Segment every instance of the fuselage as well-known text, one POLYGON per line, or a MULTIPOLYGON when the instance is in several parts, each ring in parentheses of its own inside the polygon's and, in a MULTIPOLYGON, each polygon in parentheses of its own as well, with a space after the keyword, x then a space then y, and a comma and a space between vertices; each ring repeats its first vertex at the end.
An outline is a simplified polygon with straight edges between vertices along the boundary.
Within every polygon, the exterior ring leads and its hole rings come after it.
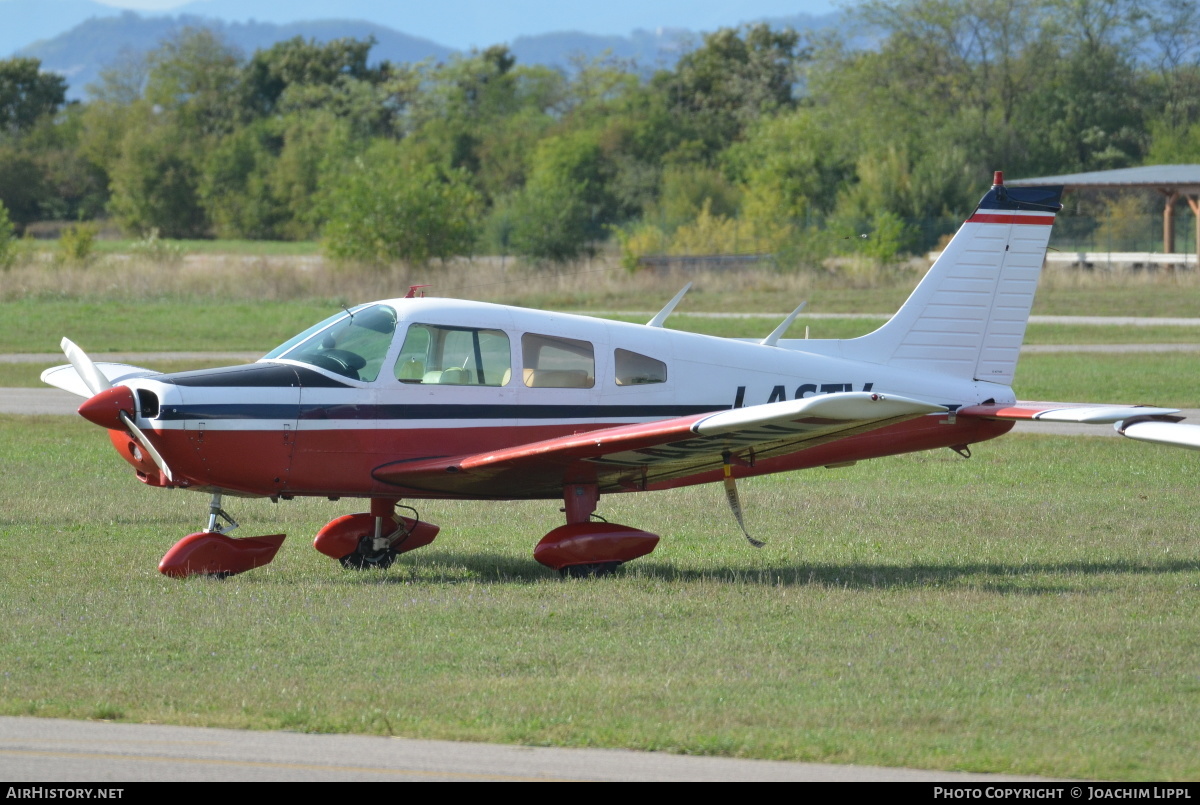
MULTIPOLYGON (((172 469, 175 485, 250 495, 390 496, 401 497, 443 496, 381 483, 371 473, 384 464, 484 452, 620 424, 657 420, 841 391, 867 391, 916 396, 955 409, 985 401, 1012 402, 1010 387, 832 356, 831 342, 784 341, 775 346, 587 317, 442 298, 405 298, 361 306, 309 329, 254 364, 128 380, 138 402, 137 421, 172 469)), ((976 419, 956 421, 952 414, 925 417, 755 464, 754 474, 836 464, 909 451, 970 444, 1003 434, 1012 424, 976 419)), ((125 433, 111 431, 113 443, 147 483, 168 483, 125 433)), ((671 486, 719 480, 710 473, 671 481, 671 486)))

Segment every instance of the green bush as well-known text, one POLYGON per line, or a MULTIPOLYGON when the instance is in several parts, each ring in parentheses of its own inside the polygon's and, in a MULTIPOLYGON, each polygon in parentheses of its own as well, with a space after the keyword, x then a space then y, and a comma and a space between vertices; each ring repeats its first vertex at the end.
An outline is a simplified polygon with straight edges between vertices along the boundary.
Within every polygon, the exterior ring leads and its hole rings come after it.
POLYGON ((69 226, 64 230, 59 239, 59 246, 60 256, 67 262, 79 264, 87 263, 94 255, 95 241, 99 231, 99 226, 92 222, 80 222, 69 226))
POLYGON ((14 227, 9 217, 6 207, 0 201, 0 269, 7 269, 11 267, 16 257, 17 245, 14 236, 14 227))
POLYGON ((175 264, 182 261, 184 254, 183 248, 177 244, 160 238, 158 228, 153 228, 140 239, 131 244, 130 249, 131 254, 149 262, 161 264, 175 264))

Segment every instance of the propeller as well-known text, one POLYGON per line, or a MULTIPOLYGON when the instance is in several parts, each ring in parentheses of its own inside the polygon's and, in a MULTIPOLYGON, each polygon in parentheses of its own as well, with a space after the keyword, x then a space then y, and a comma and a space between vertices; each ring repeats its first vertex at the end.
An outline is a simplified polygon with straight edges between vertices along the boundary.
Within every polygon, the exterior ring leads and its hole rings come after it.
POLYGON ((86 354, 86 353, 69 339, 65 337, 60 341, 60 346, 68 360, 91 393, 95 395, 112 387, 111 383, 86 354))
MULTIPOLYGON (((65 336, 59 344, 70 363, 93 396, 98 395, 113 388, 112 384, 85 352, 65 336)), ((125 410, 119 410, 118 415, 122 423, 128 430, 142 449, 147 454, 169 482, 174 480, 170 469, 161 455, 125 410)))

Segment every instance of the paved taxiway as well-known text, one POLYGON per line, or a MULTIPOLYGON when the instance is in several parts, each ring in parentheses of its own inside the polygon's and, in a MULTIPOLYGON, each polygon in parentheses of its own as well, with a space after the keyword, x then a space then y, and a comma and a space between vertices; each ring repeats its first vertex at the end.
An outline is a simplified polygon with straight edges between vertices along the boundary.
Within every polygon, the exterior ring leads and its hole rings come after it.
POLYGON ((11 717, 0 717, 0 772, 9 783, 99 782, 118 787, 123 782, 150 781, 550 781, 905 781, 914 782, 1041 781, 1045 778, 685 756, 623 750, 550 748, 346 735, 321 735, 11 717))

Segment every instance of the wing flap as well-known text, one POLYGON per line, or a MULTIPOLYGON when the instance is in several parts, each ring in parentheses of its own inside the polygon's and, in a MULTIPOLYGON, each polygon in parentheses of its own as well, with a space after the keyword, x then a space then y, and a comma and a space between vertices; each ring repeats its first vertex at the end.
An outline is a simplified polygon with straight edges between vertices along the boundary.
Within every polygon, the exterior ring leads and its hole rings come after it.
POLYGON ((639 424, 611 427, 517 446, 493 452, 399 462, 379 467, 372 475, 385 483, 426 491, 496 498, 529 498, 558 497, 565 484, 596 483, 604 490, 636 488, 720 468, 726 455, 773 456, 826 443, 908 419, 947 411, 945 407, 920 400, 865 392, 845 392, 639 424))

